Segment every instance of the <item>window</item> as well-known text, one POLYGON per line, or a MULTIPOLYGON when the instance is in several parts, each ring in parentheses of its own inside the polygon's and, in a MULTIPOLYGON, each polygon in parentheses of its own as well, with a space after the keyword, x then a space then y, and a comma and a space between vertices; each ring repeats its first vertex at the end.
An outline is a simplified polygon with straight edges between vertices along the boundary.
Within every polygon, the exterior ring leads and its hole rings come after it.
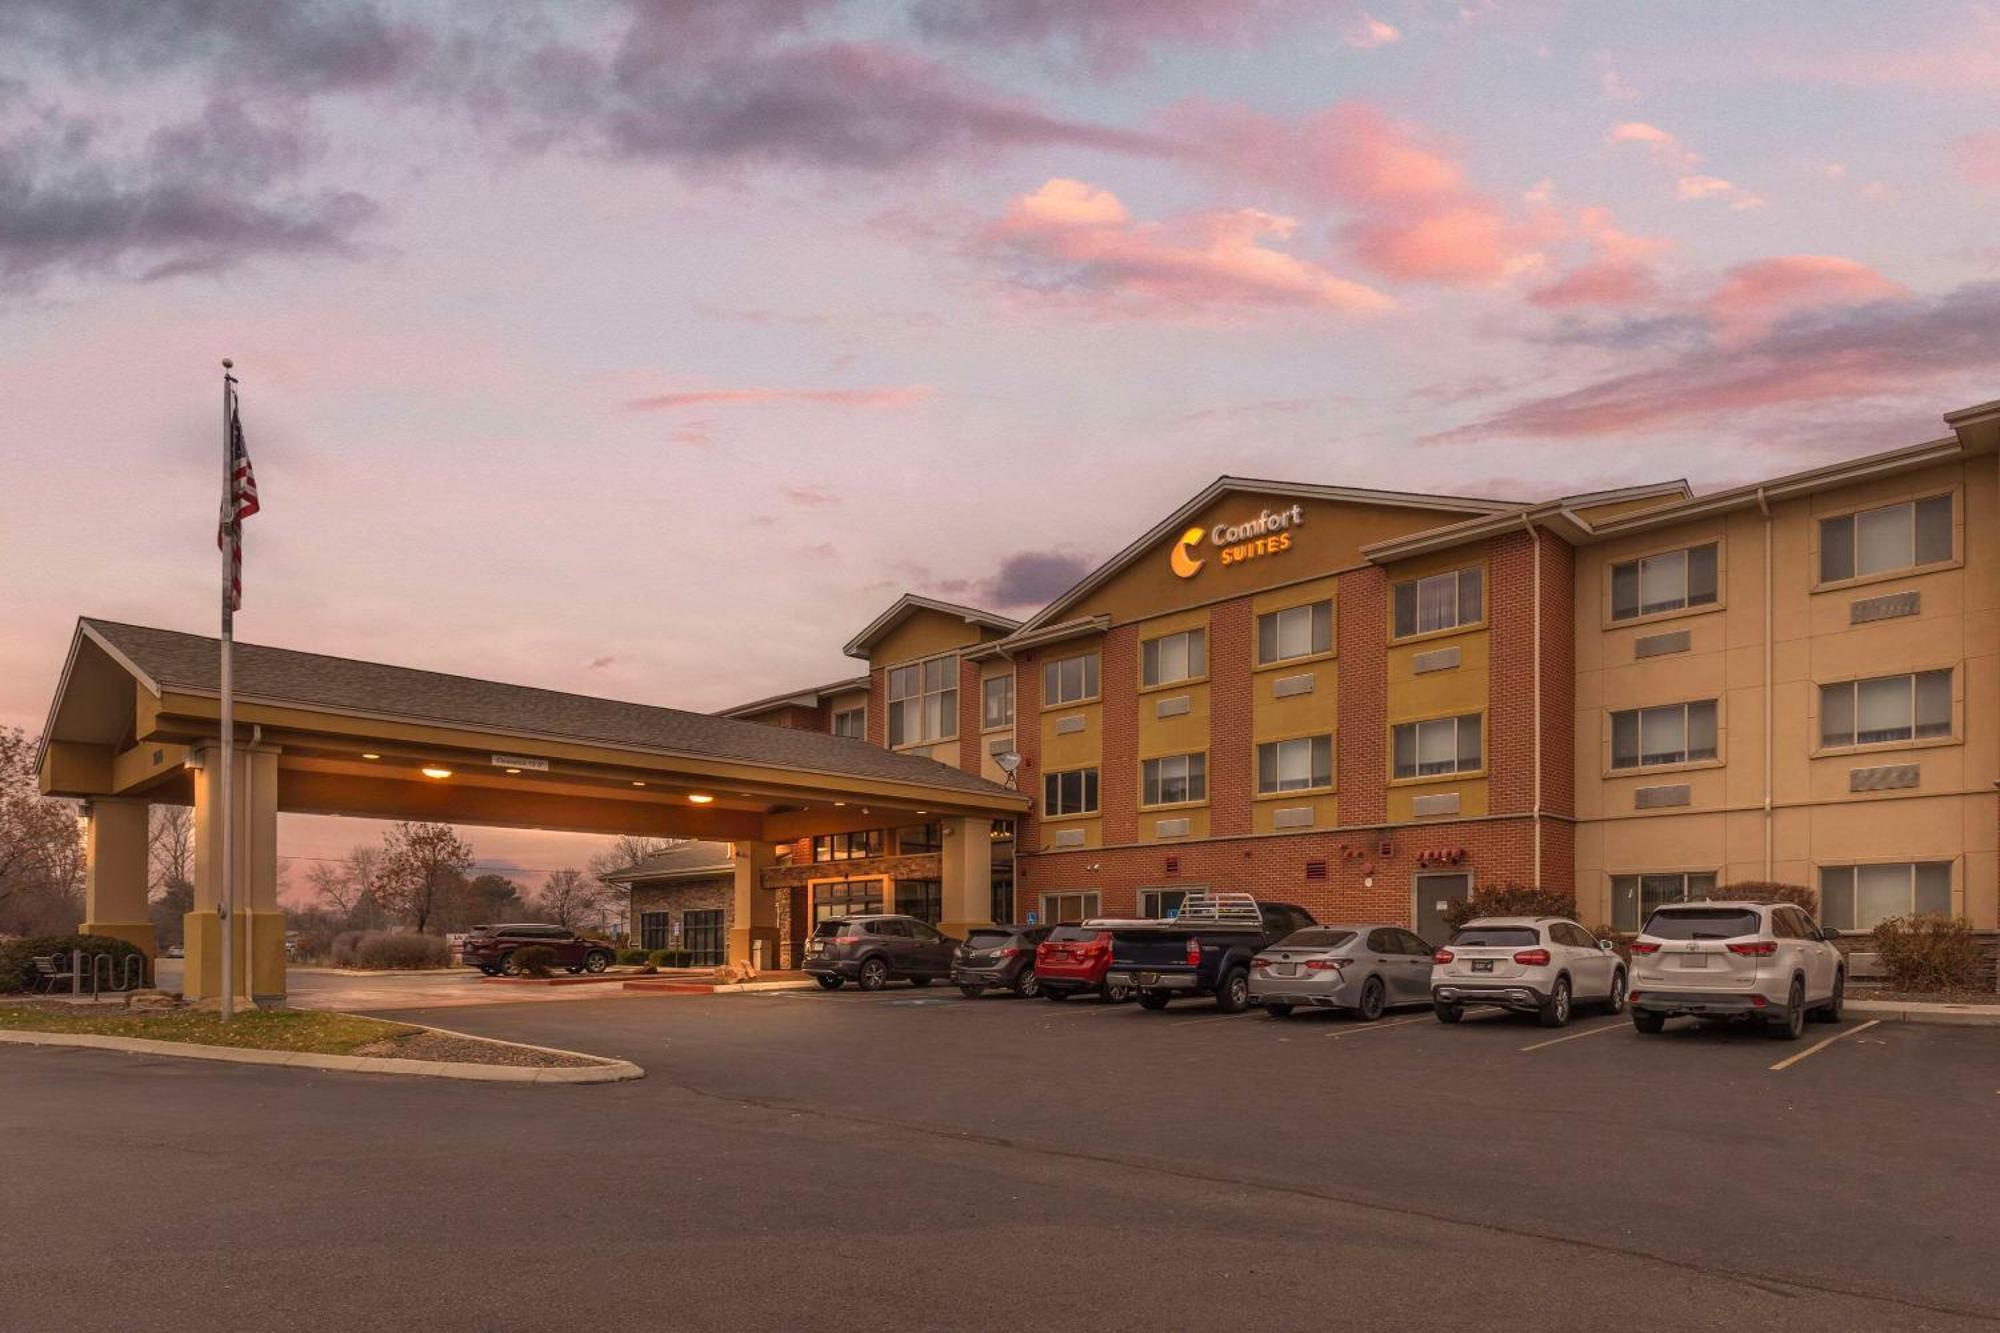
POLYGON ((1715 759, 1718 753, 1717 704, 1713 700, 1612 712, 1612 769, 1636 768, 1715 759))
POLYGON ((1099 771, 1093 768, 1046 774, 1044 780, 1045 794, 1043 815, 1047 817, 1078 814, 1095 813, 1099 807, 1099 771))
POLYGON ((941 881, 934 879, 898 879, 895 886, 895 911, 934 925, 941 919, 942 894, 941 881))
POLYGON ((934 821, 920 825, 898 829, 896 836, 898 855, 908 855, 935 853, 941 851, 941 822, 934 821))
POLYGON ((1620 931, 1634 932, 1659 906, 1713 897, 1718 876, 1714 873, 1678 873, 1615 875, 1611 877, 1612 926, 1620 931))
POLYGON ((1141 917, 1155 919, 1167 919, 1177 915, 1190 890, 1185 888, 1170 889, 1142 889, 1139 894, 1139 913, 1141 917))
POLYGON ((1458 570, 1395 584, 1393 592, 1394 614, 1394 636, 1399 638, 1476 623, 1483 619, 1482 572, 1478 566, 1458 570))
POLYGON ((1014 703, 1015 685, 1012 673, 984 678, 982 685, 982 729, 993 729, 1011 726, 1015 719, 1014 703))
POLYGON ((639 917, 639 947, 650 951, 669 948, 670 914, 664 911, 642 912, 639 917))
POLYGON ((1926 913, 1949 915, 1952 910, 1951 862, 1926 862, 1824 867, 1821 872, 1821 920, 1839 929, 1867 930, 1889 917, 1926 913))
POLYGON ((1953 499, 1947 494, 1820 520, 1820 578, 1823 583, 1948 561, 1953 557, 1953 499))
POLYGON ((1953 726, 1952 671, 1943 670, 1883 677, 1820 686, 1821 744, 1828 747, 1903 741, 1919 738, 1950 737, 1953 726))
POLYGON ((1482 767, 1481 738, 1481 714, 1473 714, 1397 725, 1393 730, 1394 777, 1405 778, 1476 771, 1482 767))
POLYGON ((1206 801, 1206 755, 1195 753, 1148 759, 1142 762, 1142 804, 1148 806, 1206 801))
POLYGON ((726 961, 725 911, 717 910, 691 910, 684 913, 684 947, 691 953, 690 962, 691 966, 719 966, 726 961))
POLYGON ((1014 921, 1014 905, 1015 891, 1013 862, 1009 861, 1004 863, 996 863, 992 868, 989 911, 991 920, 997 923, 1010 923, 1014 921))
POLYGON ((1051 661, 1044 666, 1044 705, 1049 706, 1063 705, 1096 698, 1099 693, 1099 655, 1092 653, 1051 661))
POLYGON ((1264 794, 1330 787, 1332 783, 1332 752, 1330 736, 1317 736, 1260 744, 1257 748, 1258 774, 1258 793, 1264 794))
POLYGON ((857 915, 880 914, 883 910, 883 879, 868 879, 822 882, 812 886, 814 923, 830 918, 857 915))
POLYGON ((1041 896, 1042 924, 1076 923, 1100 916, 1100 896, 1096 891, 1084 892, 1046 893, 1041 896))
POLYGON ((880 829, 866 831, 815 836, 812 840, 813 860, 817 863, 833 862, 878 857, 883 854, 883 833, 880 829))
POLYGON ((1145 641, 1141 644, 1142 666, 1142 686, 1154 686, 1203 677, 1207 672, 1205 630, 1197 628, 1145 641))
POLYGON ((949 739, 957 735, 957 660, 949 656, 891 669, 888 674, 889 725, 888 738, 890 747, 949 739))
POLYGON ((833 712, 831 730, 833 735, 856 738, 865 738, 865 706, 833 712))
POLYGON ((1332 601, 1323 601, 1263 614, 1257 618, 1258 647, 1257 660, 1262 665, 1328 653, 1332 650, 1332 601))
POLYGON ((1612 565, 1611 574, 1612 619, 1617 620, 1715 603, 1717 599, 1717 544, 1712 544, 1659 554, 1612 565))

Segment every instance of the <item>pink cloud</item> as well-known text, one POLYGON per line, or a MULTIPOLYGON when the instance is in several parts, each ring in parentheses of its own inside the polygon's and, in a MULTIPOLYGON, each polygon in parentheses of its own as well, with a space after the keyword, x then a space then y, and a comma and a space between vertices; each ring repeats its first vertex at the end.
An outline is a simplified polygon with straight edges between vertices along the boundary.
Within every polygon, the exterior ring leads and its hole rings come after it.
POLYGON ((1402 33, 1396 26, 1363 11, 1350 23, 1342 34, 1342 40, 1350 47, 1361 50, 1371 50, 1395 43, 1401 39, 1402 33))
POLYGON ((1631 143, 1641 145, 1655 157, 1681 171, 1691 170, 1701 159, 1684 145, 1676 135, 1645 122, 1626 122, 1614 126, 1608 133, 1606 141, 1614 145, 1631 143))
POLYGON ((2000 189, 2000 130, 1988 130, 1965 135, 1953 141, 1949 149, 1956 172, 1966 183, 1982 189, 2000 189))
POLYGON ((989 256, 1019 265, 1012 281, 1019 290, 1074 301, 1095 314, 1122 314, 1172 318, 1243 309, 1286 309, 1349 314, 1375 313, 1394 304, 1379 292, 1340 277, 1316 263, 1268 243, 1288 241, 1298 230, 1294 220, 1252 209, 1204 212, 1158 222, 1135 221, 1117 196, 1079 181, 1057 178, 1013 201, 1004 217, 986 229, 980 243, 989 256))
POLYGON ((1797 255, 1775 257, 1734 266, 1725 273, 1721 283, 1705 302, 1705 309, 1722 344, 1735 346, 1763 336, 1780 319, 1799 312, 1833 306, 1861 305, 1872 301, 1908 298, 1909 292, 1865 264, 1835 256, 1797 255))
MULTIPOLYGON (((687 391, 646 396, 628 401, 625 405, 633 410, 660 410, 702 405, 720 405, 796 403, 866 408, 891 408, 911 405, 930 396, 933 391, 927 384, 872 389, 798 389, 763 387, 687 391)), ((704 433, 701 438, 678 441, 686 443, 707 443, 704 433)))
POLYGON ((1635 306, 1656 300, 1660 288, 1653 261, 1671 245, 1662 239, 1631 235, 1618 228, 1609 209, 1588 206, 1578 212, 1574 229, 1594 257, 1528 294, 1529 302, 1546 309, 1571 309, 1590 306, 1635 306))
POLYGON ((1676 183, 1676 196, 1683 200, 1694 201, 1709 199, 1722 199, 1734 210, 1749 210, 1763 207, 1766 200, 1724 178, 1698 174, 1681 177, 1676 183))

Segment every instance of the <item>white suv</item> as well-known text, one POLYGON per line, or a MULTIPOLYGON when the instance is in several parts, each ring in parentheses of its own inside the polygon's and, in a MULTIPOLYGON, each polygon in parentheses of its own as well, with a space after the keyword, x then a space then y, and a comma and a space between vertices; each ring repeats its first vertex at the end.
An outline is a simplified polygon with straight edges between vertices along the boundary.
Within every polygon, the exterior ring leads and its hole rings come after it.
POLYGON ((1613 1014, 1623 1009, 1627 985, 1625 965, 1607 941, 1600 941, 1574 921, 1557 917, 1492 917, 1466 923, 1434 954, 1430 985, 1434 1011, 1441 1022, 1458 1023, 1467 1004, 1489 1004, 1516 1011, 1534 1012, 1544 1026, 1559 1027, 1568 1024, 1575 1003, 1597 1003, 1613 1014))
POLYGON ((1789 903, 1701 902, 1658 907, 1649 917, 1631 947, 1634 973, 1630 998, 1634 1025, 1640 1033, 1659 1033, 1668 1017, 1680 1014, 1762 1020, 1770 1037, 1797 1040, 1808 1017, 1830 1022, 1839 1020, 1844 996, 1845 968, 1843 957, 1831 942, 1840 932, 1817 926, 1803 909, 1789 903))

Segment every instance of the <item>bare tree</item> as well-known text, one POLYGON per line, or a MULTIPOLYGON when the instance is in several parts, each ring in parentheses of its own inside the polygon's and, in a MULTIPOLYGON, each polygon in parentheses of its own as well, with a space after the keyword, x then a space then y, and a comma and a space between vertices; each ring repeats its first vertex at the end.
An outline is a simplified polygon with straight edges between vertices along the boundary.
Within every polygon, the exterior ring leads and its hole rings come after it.
POLYGON ((547 919, 568 928, 601 927, 608 913, 611 890, 604 883, 574 868, 564 868, 550 873, 537 893, 536 905, 547 919))
POLYGON ((373 881, 373 894, 387 912, 410 923, 419 933, 427 930, 449 896, 462 890, 473 859, 472 847, 448 825, 400 822, 385 836, 380 863, 373 881))
POLYGON ((36 744, 18 728, 0 728, 0 933, 38 934, 71 929, 81 920, 84 858, 84 842, 74 803, 42 797, 34 765, 36 744))
POLYGON ((627 835, 616 838, 607 848, 588 859, 588 872, 593 879, 602 880, 605 876, 626 870, 663 851, 688 841, 684 839, 665 839, 627 835))
POLYGON ((194 842, 193 813, 189 806, 155 804, 150 811, 148 861, 149 865, 149 892, 156 897, 181 884, 192 884, 194 842))

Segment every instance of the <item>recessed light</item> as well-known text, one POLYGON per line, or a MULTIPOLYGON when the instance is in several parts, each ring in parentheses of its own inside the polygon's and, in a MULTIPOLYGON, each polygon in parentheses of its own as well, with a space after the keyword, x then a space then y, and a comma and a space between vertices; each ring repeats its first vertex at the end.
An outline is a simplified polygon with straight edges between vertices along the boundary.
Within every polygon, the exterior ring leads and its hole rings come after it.
POLYGON ((506 768, 505 773, 512 775, 516 775, 520 774, 522 770, 518 768, 506 768))
POLYGON ((843 801, 836 801, 832 803, 836 807, 844 807, 847 803, 843 801))
POLYGON ((449 779, 452 775, 452 770, 441 766, 427 765, 420 770, 427 777, 438 780, 449 779))
POLYGON ((360 756, 365 760, 379 760, 381 757, 379 753, 365 752, 360 756))
POLYGON ((647 782, 634 780, 631 785, 636 788, 643 788, 648 785, 647 782))
POLYGON ((690 802, 703 805, 711 803, 715 800, 714 796, 706 793, 689 793, 687 798, 690 802))

